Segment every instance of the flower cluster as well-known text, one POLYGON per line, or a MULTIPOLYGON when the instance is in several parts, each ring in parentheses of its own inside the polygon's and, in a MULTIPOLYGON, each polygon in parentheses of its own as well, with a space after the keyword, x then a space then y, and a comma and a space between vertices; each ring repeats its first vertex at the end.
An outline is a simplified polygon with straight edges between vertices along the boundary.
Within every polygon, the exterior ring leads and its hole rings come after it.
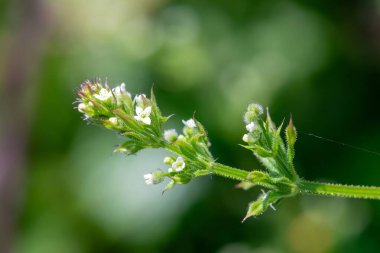
POLYGON ((244 115, 244 121, 246 124, 246 129, 249 133, 244 134, 242 140, 243 138, 243 141, 249 144, 255 143, 258 139, 259 139, 261 130, 258 122, 260 119, 260 117, 263 113, 263 108, 261 105, 254 103, 248 105, 246 113, 244 115))
MULTIPOLYGON (((174 129, 165 130, 163 134, 165 142, 165 147, 175 155, 166 157, 165 156, 164 163, 170 166, 166 173, 159 174, 162 177, 166 177, 170 178, 169 184, 165 187, 164 191, 172 188, 177 184, 185 184, 190 182, 195 177, 212 173, 211 169, 214 162, 214 160, 208 148, 209 146, 209 142, 205 131, 202 125, 197 120, 193 119, 183 120, 182 122, 184 126, 181 134, 178 134, 176 130, 174 129)), ((150 183, 150 181, 146 181, 146 183, 150 183)), ((155 173, 152 173, 146 175, 150 175, 155 173)))
POLYGON ((286 138, 286 144, 281 135, 282 128, 282 124, 277 128, 271 118, 268 111, 266 120, 262 119, 263 109, 261 105, 253 103, 248 105, 247 111, 244 116, 244 120, 248 133, 243 135, 243 139, 248 145, 244 147, 252 151, 257 158, 263 165, 267 172, 259 171, 253 171, 237 186, 244 189, 248 189, 256 185, 260 185, 270 190, 261 194, 256 201, 250 203, 246 218, 259 215, 265 211, 270 207, 275 210, 274 205, 281 199, 285 197, 294 196, 297 192, 297 187, 296 183, 299 178, 295 171, 293 163, 294 155, 294 146, 296 139, 296 132, 291 119, 285 132, 286 138))
POLYGON ((127 90, 124 83, 112 89, 109 88, 107 84, 103 85, 98 80, 94 82, 85 81, 78 92, 79 97, 78 102, 78 111, 84 115, 84 119, 92 123, 100 124, 109 129, 114 130, 128 139, 125 142, 117 147, 114 151, 129 155, 134 154, 140 150, 146 148, 165 148, 172 152, 175 156, 165 158, 164 162, 171 167, 166 172, 158 171, 144 175, 145 182, 148 184, 157 184, 162 182, 166 176, 171 180, 165 190, 172 188, 175 184, 184 184, 189 182, 192 178, 209 173, 211 173, 211 165, 214 161, 208 149, 209 143, 206 132, 201 124, 194 118, 182 121, 184 125, 182 134, 178 134, 175 129, 163 130, 162 124, 167 121, 168 117, 162 117, 154 96, 152 91, 150 99, 144 94, 139 94, 133 97, 127 90))
POLYGON ((100 124, 109 129, 114 130, 127 137, 127 141, 115 149, 115 152, 121 152, 127 154, 133 154, 144 148, 155 147, 161 147, 160 143, 162 138, 162 125, 169 117, 163 117, 156 103, 153 92, 149 100, 145 94, 136 95, 133 99, 131 94, 126 89, 126 85, 123 83, 112 89, 109 88, 107 83, 103 86, 98 79, 96 82, 85 81, 78 92, 79 97, 78 102, 78 111, 84 115, 84 119, 92 123, 100 124))

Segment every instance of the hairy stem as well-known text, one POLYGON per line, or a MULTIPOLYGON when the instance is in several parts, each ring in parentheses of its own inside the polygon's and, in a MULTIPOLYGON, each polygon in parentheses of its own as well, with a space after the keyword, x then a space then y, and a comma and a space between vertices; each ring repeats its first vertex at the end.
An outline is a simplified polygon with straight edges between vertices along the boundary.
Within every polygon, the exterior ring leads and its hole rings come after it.
POLYGON ((212 172, 217 175, 233 179, 241 181, 245 181, 246 180, 249 173, 250 172, 238 169, 228 166, 219 163, 215 163, 212 167, 212 172))
POLYGON ((309 194, 325 195, 339 197, 357 198, 374 199, 380 199, 380 187, 362 186, 358 186, 335 184, 314 182, 302 180, 298 184, 298 186, 300 193, 309 194))
MULTIPOLYGON (((332 196, 339 197, 357 198, 372 199, 380 199, 380 187, 366 186, 357 186, 337 184, 323 183, 303 180, 298 183, 298 189, 301 194, 311 194, 332 196)), ((213 174, 241 181, 245 181, 249 173, 250 172, 238 169, 218 163, 215 163, 212 169, 213 174)))

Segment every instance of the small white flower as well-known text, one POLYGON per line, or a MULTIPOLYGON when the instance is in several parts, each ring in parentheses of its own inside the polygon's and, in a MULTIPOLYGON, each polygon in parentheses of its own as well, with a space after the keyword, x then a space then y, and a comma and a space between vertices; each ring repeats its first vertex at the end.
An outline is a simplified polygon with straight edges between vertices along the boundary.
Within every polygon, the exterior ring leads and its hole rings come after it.
POLYGON ((170 173, 173 172, 173 168, 168 168, 168 172, 170 173))
POLYGON ((184 160, 180 155, 172 165, 173 170, 178 172, 183 170, 185 167, 186 166, 184 160))
POLYGON ((257 125, 253 122, 250 122, 250 123, 246 125, 247 132, 248 131, 251 133, 255 130, 256 126, 257 125))
POLYGON ((168 129, 170 130, 165 130, 164 135, 164 139, 169 142, 173 142, 177 139, 178 135, 175 129, 168 129))
POLYGON ((85 108, 86 110, 87 106, 85 103, 80 103, 78 106, 78 111, 82 113, 85 113, 85 108))
POLYGON ((247 110, 250 111, 257 113, 258 115, 262 115, 264 111, 263 107, 262 106, 262 105, 256 103, 252 103, 248 105, 247 110))
POLYGON ((251 135, 253 134, 244 134, 242 140, 247 143, 255 142, 255 138, 251 135))
POLYGON ((150 117, 152 107, 150 106, 149 106, 144 109, 141 107, 137 106, 136 109, 136 115, 138 116, 134 116, 135 119, 139 121, 141 121, 146 124, 149 125, 151 124, 151 120, 150 117))
POLYGON ((131 97, 131 94, 130 93, 126 91, 125 84, 126 83, 122 83, 121 85, 114 88, 112 90, 114 94, 117 98, 122 98, 123 95, 128 95, 126 96, 131 97))
POLYGON ((141 95, 136 95, 134 99, 136 103, 137 106, 142 107, 143 107, 143 98, 146 98, 146 95, 144 94, 139 94, 141 95))
POLYGON ((94 97, 102 101, 105 101, 111 98, 112 96, 112 92, 104 88, 101 88, 99 92, 99 94, 94 94, 94 97))
POLYGON ((94 116, 95 112, 94 109, 93 104, 92 102, 88 102, 87 104, 82 102, 82 103, 79 104, 77 108, 79 112, 83 113, 86 120, 87 119, 92 117, 90 116, 94 116))
POLYGON ((184 120, 182 120, 183 123, 186 127, 191 128, 195 128, 196 126, 195 121, 192 119, 190 119, 186 121, 184 120))
POLYGON ((153 184, 153 174, 151 173, 147 173, 149 174, 145 174, 144 177, 145 183, 149 185, 152 184, 153 184))
POLYGON ((116 126, 118 125, 118 118, 114 117, 110 117, 109 120, 110 123, 116 126))

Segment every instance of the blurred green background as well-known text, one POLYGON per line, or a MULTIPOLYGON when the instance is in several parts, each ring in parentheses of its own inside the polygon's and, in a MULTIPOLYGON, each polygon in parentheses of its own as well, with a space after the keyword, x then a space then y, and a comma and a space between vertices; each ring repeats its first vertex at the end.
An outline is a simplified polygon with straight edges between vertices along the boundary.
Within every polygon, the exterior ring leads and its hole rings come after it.
POLYGON ((247 170, 261 168, 251 153, 238 146, 244 131, 242 115, 248 102, 255 101, 269 107, 275 121, 279 122, 291 113, 300 132, 296 155, 296 166, 301 176, 308 179, 351 184, 380 185, 380 156, 340 146, 302 134, 311 133, 369 149, 380 151, 379 81, 380 77, 380 1, 276 1, 226 0, 210 1, 188 0, 91 0, 2 0, 0 4, 0 113, 0 252, 33 253, 132 252, 143 253, 163 252, 271 253, 380 252, 380 201, 336 199, 311 196, 293 198, 280 203, 277 210, 241 224, 248 203, 257 197, 258 189, 245 192, 234 188, 235 182, 216 177, 205 177, 161 195, 162 186, 145 186, 142 175, 152 170, 165 167, 162 162, 165 152, 161 150, 146 150, 133 157, 112 154, 112 147, 123 140, 111 132, 95 126, 87 126, 73 106, 77 86, 86 79, 107 78, 112 86, 125 82, 129 91, 146 93, 153 85, 163 114, 176 114, 167 127, 180 127, 182 119, 191 117, 194 111, 209 132, 213 152, 220 162, 247 170))

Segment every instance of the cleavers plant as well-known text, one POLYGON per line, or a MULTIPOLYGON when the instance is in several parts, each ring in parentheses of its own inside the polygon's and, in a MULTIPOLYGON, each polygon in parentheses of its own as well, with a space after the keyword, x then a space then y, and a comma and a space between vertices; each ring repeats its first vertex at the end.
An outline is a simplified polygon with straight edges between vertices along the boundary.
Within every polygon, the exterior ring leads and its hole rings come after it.
POLYGON ((244 148, 251 150, 264 167, 265 171, 258 170, 246 171, 218 163, 209 151, 210 143, 203 125, 194 117, 183 121, 184 126, 180 135, 175 129, 164 130, 163 125, 170 117, 162 116, 161 112, 157 105, 152 89, 150 99, 143 94, 132 97, 126 90, 124 83, 112 89, 106 84, 102 85, 99 79, 93 82, 85 81, 78 92, 79 97, 77 109, 84 115, 84 119, 91 123, 98 124, 115 131, 125 137, 125 142, 117 147, 114 151, 129 155, 134 154, 145 148, 163 148, 170 151, 172 155, 164 158, 164 162, 169 168, 165 171, 160 170, 144 175, 145 183, 150 184, 159 184, 167 177, 171 181, 164 187, 164 192, 179 184, 188 184, 193 178, 212 174, 240 181, 237 187, 247 190, 255 186, 263 187, 262 192, 257 199, 249 204, 247 213, 243 221, 249 217, 260 215, 269 208, 275 209, 275 205, 282 199, 300 194, 316 194, 340 197, 380 199, 380 187, 356 186, 314 182, 301 179, 295 169, 293 161, 295 154, 294 146, 297 138, 297 133, 292 118, 285 129, 283 123, 277 127, 271 119, 268 109, 265 114, 262 106, 254 103, 248 105, 247 110, 244 115, 247 133, 243 135, 244 148))

